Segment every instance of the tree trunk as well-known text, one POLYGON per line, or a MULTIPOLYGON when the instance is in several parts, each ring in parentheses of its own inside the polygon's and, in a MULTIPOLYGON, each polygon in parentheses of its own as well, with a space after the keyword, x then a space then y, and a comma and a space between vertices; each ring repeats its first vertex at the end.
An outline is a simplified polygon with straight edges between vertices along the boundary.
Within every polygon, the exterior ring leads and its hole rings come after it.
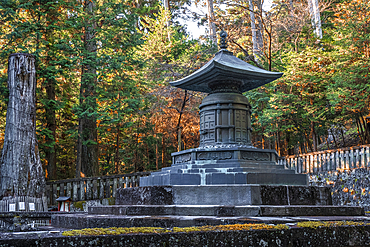
POLYGON ((159 166, 158 151, 158 145, 157 141, 159 140, 156 140, 155 149, 155 155, 156 159, 155 157, 156 165, 156 170, 159 170, 159 166))
POLYGON ((209 35, 210 39, 213 43, 213 44, 217 45, 216 28, 214 21, 214 15, 213 0, 207 0, 208 15, 208 19, 209 35))
POLYGON ((47 166, 46 167, 48 176, 46 177, 50 180, 54 180, 57 179, 56 155, 55 142, 56 132, 56 128, 55 105, 55 87, 53 79, 47 79, 46 91, 49 102, 46 108, 46 128, 50 131, 45 139, 47 146, 45 150, 45 154, 47 162, 47 166))
POLYGON ((116 148, 115 152, 116 151, 114 160, 115 162, 115 174, 119 174, 119 165, 120 161, 119 156, 119 144, 120 128, 120 124, 118 123, 117 127, 116 144, 116 148))
POLYGON ((165 152, 166 148, 165 147, 165 143, 164 134, 162 134, 162 157, 161 155, 162 161, 162 166, 161 166, 162 168, 165 167, 165 152))
POLYGON ((293 0, 289 0, 290 12, 291 17, 294 18, 294 9, 293 0))
POLYGON ((261 43, 262 41, 262 37, 261 30, 259 30, 256 26, 256 21, 254 9, 253 0, 249 0, 249 5, 251 24, 252 34, 253 52, 254 58, 257 63, 260 63, 261 61, 262 47, 261 43))
POLYGON ((164 8, 169 10, 170 8, 169 0, 163 0, 163 2, 164 8))
POLYGON ((305 137, 307 145, 307 148, 308 146, 307 151, 308 154, 308 148, 309 148, 311 152, 314 152, 314 150, 307 133, 306 134, 306 130, 304 130, 305 137))
MULTIPOLYGON (((55 74, 47 73, 46 79, 46 83, 45 87, 46 91, 47 101, 45 109, 46 116, 45 117, 46 123, 46 127, 49 132, 45 138, 46 144, 45 153, 45 157, 47 161, 47 174, 46 178, 49 180, 57 180, 56 151, 56 116, 55 105, 56 95, 55 91, 56 83, 55 74)), ((55 16, 56 16, 57 11, 50 6, 47 13, 47 27, 45 35, 45 40, 47 40, 46 50, 48 51, 47 57, 45 62, 47 66, 51 66, 51 62, 55 57, 55 50, 52 45, 54 42, 53 31, 54 33, 53 25, 56 25, 57 20, 55 16)))
POLYGON ((178 151, 177 149, 178 152, 182 150, 181 147, 182 140, 181 139, 181 127, 178 127, 177 135, 178 133, 177 137, 178 143, 178 151))
MULTIPOLYGON (((170 7, 169 0, 163 0, 164 9, 168 10, 169 11, 170 11, 170 7)), ((170 26, 170 21, 171 23, 170 17, 169 19, 167 14, 166 13, 166 17, 167 15, 166 20, 167 18, 166 22, 167 28, 171 27, 170 26)), ((171 42, 171 35, 169 31, 168 34, 168 41, 171 42)))
POLYGON ((333 139, 335 146, 336 149, 338 149, 338 145, 335 137, 335 134, 331 128, 331 134, 332 132, 333 139))
MULTIPOLYGON (((262 14, 263 16, 262 9, 262 4, 261 0, 257 0, 256 4, 257 6, 258 12, 259 12, 256 19, 258 20, 258 28, 256 31, 257 45, 259 49, 260 55, 262 55, 263 45, 263 37, 262 33, 264 29, 263 30, 262 14)), ((272 29, 272 24, 270 24, 270 28, 272 29)), ((270 31, 272 31, 271 29, 270 31)))
POLYGON ((185 90, 184 94, 184 98, 182 104, 179 114, 179 116, 177 126, 176 128, 177 132, 178 147, 178 151, 181 151, 181 120, 186 104, 187 100, 188 102, 187 95, 187 90, 185 90))
MULTIPOLYGON (((76 178, 82 177, 81 170, 81 165, 82 141, 81 134, 82 136, 82 128, 81 119, 79 119, 78 130, 78 135, 77 146, 76 151, 77 149, 76 160, 76 178)), ((81 99, 80 102, 81 104, 81 99)))
POLYGON ((363 116, 361 114, 360 118, 362 123, 363 129, 364 127, 365 137, 366 143, 367 145, 370 141, 370 135, 368 127, 367 129, 367 124, 363 116))
POLYGON ((280 157, 281 155, 281 146, 279 132, 278 130, 276 133, 277 150, 277 151, 279 155, 280 157))
POLYGON ((86 24, 84 39, 85 52, 83 60, 81 81, 80 98, 80 106, 82 109, 82 113, 79 120, 79 135, 80 141, 78 142, 79 146, 77 150, 80 160, 77 160, 77 164, 76 168, 80 167, 81 169, 80 173, 76 170, 76 177, 83 176, 89 177, 92 176, 97 176, 99 171, 98 156, 97 133, 96 117, 95 114, 97 108, 96 99, 96 61, 97 59, 95 35, 96 24, 94 18, 94 13, 95 5, 93 1, 86 1, 85 10, 88 15, 87 26, 86 24))
POLYGON ((23 196, 40 197, 44 195, 45 185, 45 180, 39 155, 38 144, 36 137, 36 108, 35 104, 36 90, 36 83, 35 56, 28 54, 11 54, 9 58, 8 73, 8 78, 9 100, 7 111, 4 144, 0 161, 0 198, 7 196, 23 196))
POLYGON ((311 136, 313 144, 313 151, 316 152, 317 152, 317 145, 318 147, 317 141, 317 137, 315 129, 315 123, 313 122, 311 122, 311 136))
POLYGON ((359 122, 357 117, 356 120, 357 131, 362 145, 364 145, 364 142, 362 134, 360 133, 359 122))
POLYGON ((340 131, 341 129, 341 134, 343 143, 342 147, 345 147, 346 145, 343 131, 343 129, 341 126, 340 131))
POLYGON ((310 10, 311 18, 311 22, 314 29, 315 29, 314 32, 318 39, 322 39, 322 30, 321 23, 320 12, 319 7, 318 0, 308 0, 309 12, 310 10))

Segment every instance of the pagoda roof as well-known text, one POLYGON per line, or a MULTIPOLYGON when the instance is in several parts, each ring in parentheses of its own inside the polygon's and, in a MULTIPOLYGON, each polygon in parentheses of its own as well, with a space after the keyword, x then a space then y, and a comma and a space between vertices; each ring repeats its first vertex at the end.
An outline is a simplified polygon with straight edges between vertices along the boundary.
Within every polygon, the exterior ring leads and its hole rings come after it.
POLYGON ((213 59, 212 59, 202 67, 193 73, 183 78, 176 81, 170 82, 171 85, 179 88, 207 93, 211 93, 212 89, 208 86, 214 82, 221 81, 225 82, 230 81, 236 81, 240 82, 240 91, 245 92, 255 88, 259 87, 279 78, 284 74, 282 73, 268 71, 254 66, 234 56, 233 53, 225 49, 222 49, 216 53, 213 59))

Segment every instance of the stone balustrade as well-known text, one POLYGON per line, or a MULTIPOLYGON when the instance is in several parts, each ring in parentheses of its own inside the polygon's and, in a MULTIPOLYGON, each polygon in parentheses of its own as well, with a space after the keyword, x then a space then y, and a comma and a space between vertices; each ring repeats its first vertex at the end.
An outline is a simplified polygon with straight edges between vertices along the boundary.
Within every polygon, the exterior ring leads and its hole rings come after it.
POLYGON ((360 146, 331 150, 327 150, 323 151, 297 155, 292 156, 282 157, 278 159, 278 165, 284 165, 286 168, 293 169, 298 173, 316 173, 326 171, 345 170, 359 168, 365 168, 370 166, 370 145, 364 145, 360 146))
POLYGON ((66 196, 70 197, 74 201, 79 201, 100 199, 114 197, 116 192, 117 188, 124 188, 135 187, 139 186, 139 178, 150 175, 150 172, 141 172, 135 173, 118 175, 95 177, 91 177, 71 179, 62 180, 54 181, 48 181, 46 187, 46 193, 48 200, 48 205, 57 205, 56 199, 61 196, 66 196))

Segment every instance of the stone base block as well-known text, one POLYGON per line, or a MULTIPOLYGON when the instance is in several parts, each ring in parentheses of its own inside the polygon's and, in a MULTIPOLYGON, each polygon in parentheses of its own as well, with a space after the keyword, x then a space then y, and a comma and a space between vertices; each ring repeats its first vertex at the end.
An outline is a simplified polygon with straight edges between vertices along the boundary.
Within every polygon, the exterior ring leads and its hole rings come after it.
POLYGON ((260 206, 229 206, 207 205, 113 205, 115 206, 101 207, 89 207, 89 214, 102 215, 106 214, 113 215, 127 215, 136 216, 149 215, 164 216, 168 215, 187 216, 258 216, 260 213, 260 206))
POLYGON ((279 170, 276 172, 261 172, 257 173, 239 172, 226 172, 224 173, 220 172, 198 173, 183 173, 161 172, 154 173, 150 176, 140 178, 140 187, 149 186, 194 185, 238 185, 255 184, 278 185, 307 185, 308 179, 306 174, 294 174, 294 171, 288 170, 279 170))
POLYGON ((302 186, 282 186, 260 185, 218 185, 196 186, 186 185, 184 186, 150 186, 146 187, 122 188, 118 189, 116 193, 116 205, 230 205, 234 206, 257 205, 332 205, 330 187, 302 186))

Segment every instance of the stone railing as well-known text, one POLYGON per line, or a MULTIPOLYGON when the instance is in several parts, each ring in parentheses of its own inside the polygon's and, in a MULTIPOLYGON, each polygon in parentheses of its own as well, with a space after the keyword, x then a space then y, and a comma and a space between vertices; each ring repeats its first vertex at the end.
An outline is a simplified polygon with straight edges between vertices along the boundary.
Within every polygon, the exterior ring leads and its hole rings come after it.
POLYGON ((48 181, 46 185, 46 193, 48 200, 48 205, 57 205, 56 199, 62 196, 66 196, 70 197, 74 201, 79 201, 99 199, 114 197, 116 192, 117 188, 124 188, 135 187, 139 186, 139 178, 150 175, 150 172, 139 172, 141 173, 136 173, 117 175, 97 177, 91 177, 74 179, 70 179, 54 181, 48 181))
POLYGON ((329 150, 305 154, 283 157, 279 158, 278 163, 280 165, 284 165, 286 168, 293 169, 298 173, 315 173, 324 171, 345 170, 356 168, 364 168, 370 166, 370 145, 363 145, 354 147, 337 149, 335 150, 329 150))

